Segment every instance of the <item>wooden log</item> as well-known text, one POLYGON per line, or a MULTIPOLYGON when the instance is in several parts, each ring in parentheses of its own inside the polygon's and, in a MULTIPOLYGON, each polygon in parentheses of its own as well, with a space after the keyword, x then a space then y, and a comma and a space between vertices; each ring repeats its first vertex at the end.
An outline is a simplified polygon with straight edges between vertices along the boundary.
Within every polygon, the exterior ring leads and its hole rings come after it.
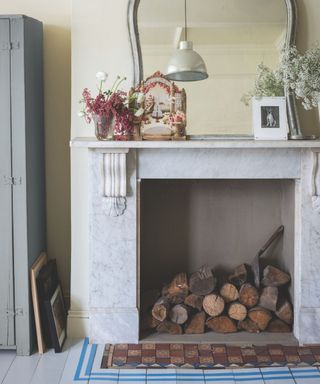
POLYGON ((286 300, 279 306, 275 313, 278 318, 290 325, 293 323, 293 310, 292 306, 290 302, 286 300))
POLYGON ((205 330, 205 326, 206 316, 205 312, 201 311, 203 312, 196 313, 191 319, 189 323, 185 329, 185 333, 188 334, 203 334, 205 330))
POLYGON ((256 306, 259 300, 259 293, 257 289, 252 285, 250 283, 246 283, 241 286, 239 293, 239 302, 249 308, 256 306))
POLYGON ((141 293, 141 299, 140 310, 142 313, 146 312, 153 307, 154 304, 160 296, 160 294, 159 290, 154 289, 152 290, 147 290, 141 293))
POLYGON ((168 301, 165 297, 160 297, 154 305, 152 309, 152 314, 154 318, 161 322, 165 320, 167 317, 169 313, 170 305, 168 301))
POLYGON ((287 284, 290 280, 290 275, 273 266, 269 265, 264 269, 263 274, 262 285, 267 286, 278 287, 287 284))
POLYGON ((232 302, 238 300, 239 296, 239 293, 237 288, 234 284, 228 283, 224 283, 220 290, 220 294, 226 303, 232 302))
POLYGON ((229 282, 239 287, 248 281, 248 268, 246 264, 242 264, 235 268, 235 269, 232 274, 228 277, 229 282))
POLYGON ((238 328, 241 330, 243 330, 252 333, 260 333, 260 330, 257 324, 249 318, 247 318, 244 320, 239 322, 238 324, 238 328))
POLYGON ((174 277, 170 284, 166 285, 163 289, 162 292, 162 296, 166 297, 169 302, 173 304, 178 304, 183 303, 185 298, 187 297, 189 290, 188 281, 187 276, 185 272, 181 272, 174 277))
POLYGON ((203 302, 203 308, 204 310, 208 315, 213 317, 218 316, 223 312, 225 304, 223 298, 220 296, 216 294, 210 294, 206 296, 205 295, 203 302))
POLYGON ((233 302, 235 303, 231 303, 229 307, 228 312, 229 317, 235 320, 239 320, 240 321, 244 320, 247 316, 247 308, 242 304, 238 302, 233 302))
POLYGON ((271 332, 278 333, 276 332, 283 333, 291 332, 291 329, 289 325, 283 321, 279 319, 275 319, 270 322, 267 329, 268 332, 271 332))
POLYGON ((209 318, 206 322, 207 327, 214 331, 214 332, 223 333, 230 333, 237 332, 237 327, 235 321, 231 319, 227 316, 219 316, 217 317, 209 318))
POLYGON ((168 333, 173 335, 182 334, 183 334, 183 332, 182 327, 178 324, 174 323, 170 321, 165 321, 161 323, 160 323, 157 328, 157 331, 161 333, 168 333))
POLYGON ((267 309, 259 307, 254 307, 256 308, 252 308, 248 313, 248 316, 252 321, 256 323, 260 330, 264 331, 267 327, 272 317, 271 313, 267 309))
POLYGON ((200 268, 200 270, 194 273, 190 276, 189 285, 190 291, 195 294, 201 296, 207 295, 213 291, 216 285, 216 279, 213 275, 211 270, 208 265, 205 265, 200 268))
POLYGON ((140 328, 142 331, 145 330, 155 329, 160 323, 161 322, 153 317, 151 312, 147 312, 142 315, 140 324, 140 328))
POLYGON ((277 304, 278 298, 278 288, 269 286, 263 288, 259 299, 259 306, 267 309, 272 311, 276 311, 277 304))
POLYGON ((202 309, 203 297, 195 294, 189 294, 184 301, 184 305, 185 304, 195 309, 198 309, 200 312, 202 309))
POLYGON ((173 306, 170 311, 169 313, 169 317, 172 322, 178 324, 184 324, 188 319, 188 311, 185 305, 181 304, 176 304, 178 305, 173 306))

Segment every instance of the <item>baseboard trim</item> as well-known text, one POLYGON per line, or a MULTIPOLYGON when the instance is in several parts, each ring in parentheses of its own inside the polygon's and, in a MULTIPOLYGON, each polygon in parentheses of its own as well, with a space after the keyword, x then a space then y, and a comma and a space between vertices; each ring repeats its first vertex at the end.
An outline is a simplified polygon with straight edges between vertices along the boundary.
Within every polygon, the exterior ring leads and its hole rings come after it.
POLYGON ((89 333, 89 311, 85 310, 69 310, 68 313, 67 331, 68 337, 73 338, 83 338, 88 337, 89 333))

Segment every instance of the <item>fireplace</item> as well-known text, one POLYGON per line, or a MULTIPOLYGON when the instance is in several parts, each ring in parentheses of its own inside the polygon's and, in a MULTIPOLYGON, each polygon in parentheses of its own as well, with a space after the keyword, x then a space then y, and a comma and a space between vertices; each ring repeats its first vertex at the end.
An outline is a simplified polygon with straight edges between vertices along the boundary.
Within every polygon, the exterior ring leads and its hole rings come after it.
MULTIPOLYGON (((279 225, 284 225, 284 236, 269 249, 261 259, 261 266, 272 265, 292 275, 291 283, 279 289, 280 295, 290 296, 289 300, 294 304, 294 244, 295 222, 295 180, 267 180, 261 179, 255 180, 249 179, 239 180, 207 179, 160 180, 148 179, 140 181, 140 310, 147 313, 140 313, 140 319, 150 315, 143 304, 145 295, 149 300, 150 293, 157 292, 177 274, 182 271, 189 275, 204 265, 211 266, 216 282, 214 292, 220 297, 219 291, 236 266, 246 263, 249 269, 257 252, 279 225)), ((180 326, 187 331, 191 318, 204 309, 194 310, 179 299, 179 305, 170 307, 186 309, 190 315, 188 320, 180 326)), ((151 335, 152 340, 170 339, 168 335, 142 331, 140 325, 140 340, 147 339, 151 335)), ((225 303, 222 315, 226 317, 229 307, 236 302, 238 306, 242 307, 236 297, 229 303, 225 303)), ((202 334, 201 339, 215 341, 217 334, 202 334)), ((180 335, 178 340, 184 340, 180 335)), ((234 320, 232 327, 237 324, 234 320)), ((191 336, 196 340, 198 336, 191 336)))
MULTIPOLYGON (((320 195, 319 142, 256 142, 249 140, 226 140, 171 142, 99 142, 95 140, 75 139, 72 146, 89 148, 89 251, 90 255, 89 310, 90 340, 100 343, 134 343, 147 340, 157 340, 157 334, 142 340, 139 330, 140 292, 154 285, 161 285, 183 269, 188 273, 192 272, 204 263, 208 263, 217 274, 221 270, 229 270, 244 262, 250 263, 258 250, 278 225, 283 224, 285 228, 283 239, 279 241, 266 257, 291 275, 290 295, 294 308, 294 323, 290 341, 295 337, 299 343, 320 343, 320 285, 318 276, 320 272, 320 195)), ((273 339, 261 335, 240 336, 242 333, 218 336, 210 341, 242 341, 247 343, 266 342, 288 342, 275 334, 273 339)), ((197 335, 180 335, 184 341, 198 342, 208 340, 197 335)), ((161 335, 162 340, 173 340, 171 335, 161 335)))

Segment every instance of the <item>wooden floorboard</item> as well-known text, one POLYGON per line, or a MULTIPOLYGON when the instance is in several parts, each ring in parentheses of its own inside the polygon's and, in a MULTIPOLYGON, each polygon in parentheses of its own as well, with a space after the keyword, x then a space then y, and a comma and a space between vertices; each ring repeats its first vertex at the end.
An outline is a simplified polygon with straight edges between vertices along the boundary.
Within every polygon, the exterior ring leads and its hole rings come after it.
POLYGON ((72 346, 72 341, 67 340, 64 347, 62 352, 57 354, 52 350, 48 351, 41 356, 38 363, 36 370, 33 376, 30 384, 59 384, 63 371, 64 371, 66 362, 72 346))
POLYGON ((2 383, 5 384, 30 384, 32 378, 34 374, 40 358, 40 354, 34 354, 30 356, 16 356, 14 360, 10 366, 7 374, 2 383))
POLYGON ((16 356, 16 352, 14 351, 0 351, 0 383, 2 383, 8 371, 16 356))

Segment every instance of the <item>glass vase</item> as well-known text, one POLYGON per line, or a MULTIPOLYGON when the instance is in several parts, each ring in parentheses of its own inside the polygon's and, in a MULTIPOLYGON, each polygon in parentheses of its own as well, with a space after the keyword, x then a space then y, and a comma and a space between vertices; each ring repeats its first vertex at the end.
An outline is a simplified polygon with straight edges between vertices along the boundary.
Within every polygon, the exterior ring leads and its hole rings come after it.
POLYGON ((102 140, 104 141, 109 140, 113 140, 114 117, 108 117, 104 115, 93 115, 93 120, 95 128, 95 134, 98 140, 102 140))

